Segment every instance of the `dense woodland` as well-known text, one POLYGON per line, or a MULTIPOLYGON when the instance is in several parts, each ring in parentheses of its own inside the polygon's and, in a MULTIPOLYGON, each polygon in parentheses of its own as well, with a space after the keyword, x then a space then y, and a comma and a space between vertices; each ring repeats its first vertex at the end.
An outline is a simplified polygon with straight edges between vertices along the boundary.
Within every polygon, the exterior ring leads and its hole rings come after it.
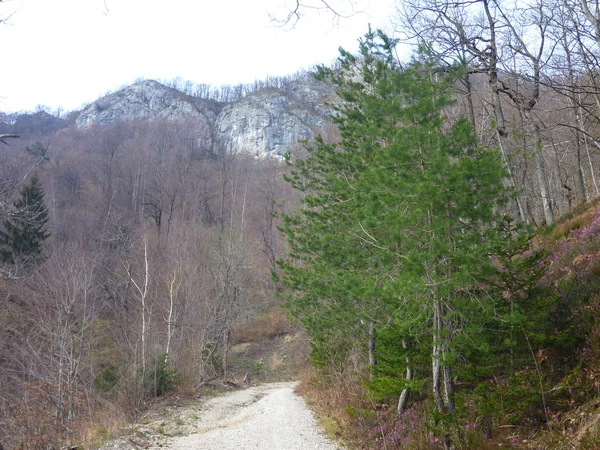
MULTIPOLYGON (((594 201, 600 194, 600 90, 597 67, 600 54, 600 16, 597 3, 571 0, 513 4, 484 0, 449 2, 407 1, 400 5, 397 26, 401 43, 421 44, 411 62, 396 60, 396 41, 380 33, 367 33, 357 54, 344 52, 335 68, 320 68, 316 75, 338 94, 330 126, 313 142, 291 148, 287 163, 255 159, 247 154, 200 149, 196 124, 189 121, 133 121, 82 130, 72 125, 53 133, 2 139, 0 171, 0 443, 7 448, 44 448, 66 442, 81 443, 92 434, 137 416, 152 399, 172 391, 194 393, 208 381, 244 375, 228 373, 228 353, 234 328, 280 302, 306 330, 315 372, 311 386, 350 444, 368 448, 481 448, 500 445, 540 448, 597 448, 600 439, 588 406, 597 399, 600 353, 597 266, 600 224, 594 201)), ((173 80, 172 86, 192 95, 226 103, 264 88, 285 89, 286 79, 246 87, 213 89, 173 80)))
POLYGON ((200 157, 194 123, 158 121, 124 123, 86 131, 69 128, 40 143, 37 138, 13 140, 2 152, 2 284, 2 377, 2 443, 10 448, 21 443, 26 448, 36 448, 65 439, 76 439, 88 420, 97 421, 99 429, 135 416, 149 399, 177 388, 191 393, 209 379, 236 376, 227 372, 227 352, 234 327, 273 304, 273 284, 269 273, 283 249, 276 234, 274 212, 296 196, 281 178, 282 164, 275 161, 259 161, 245 154, 228 154, 209 160, 200 157), (23 229, 38 224, 42 235, 42 249, 31 249, 23 229), (43 207, 26 199, 33 183, 43 192, 43 207))

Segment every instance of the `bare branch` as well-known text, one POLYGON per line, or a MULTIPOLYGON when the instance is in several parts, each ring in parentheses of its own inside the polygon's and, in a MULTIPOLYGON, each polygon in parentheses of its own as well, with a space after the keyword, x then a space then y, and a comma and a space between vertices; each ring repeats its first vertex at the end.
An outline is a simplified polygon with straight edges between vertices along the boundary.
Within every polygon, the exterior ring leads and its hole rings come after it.
POLYGON ((6 145, 10 145, 5 141, 5 139, 12 138, 20 138, 20 135, 16 134, 0 134, 0 142, 6 145))
POLYGON ((357 8, 357 2, 352 0, 347 2, 350 8, 350 12, 346 12, 333 5, 330 0, 314 0, 312 3, 308 0, 295 0, 295 4, 288 12, 284 18, 279 18, 272 14, 270 16, 272 22, 281 27, 288 27, 290 30, 296 27, 302 16, 302 10, 326 11, 332 14, 332 21, 334 25, 338 24, 340 19, 346 19, 358 14, 365 12, 365 9, 361 9, 357 8))

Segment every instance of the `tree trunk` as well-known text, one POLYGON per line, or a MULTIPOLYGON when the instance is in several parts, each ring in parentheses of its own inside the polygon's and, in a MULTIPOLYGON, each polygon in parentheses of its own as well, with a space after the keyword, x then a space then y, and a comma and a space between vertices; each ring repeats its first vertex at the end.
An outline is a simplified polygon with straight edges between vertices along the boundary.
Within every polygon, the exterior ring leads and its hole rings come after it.
POLYGON ((524 110, 525 117, 533 126, 534 131, 533 135, 535 142, 535 156, 538 178, 540 193, 542 200, 542 204, 543 214, 547 225, 552 225, 555 221, 550 190, 548 181, 548 177, 546 165, 543 153, 543 150, 539 125, 532 116, 530 110, 524 110))
POLYGON ((577 165, 577 175, 576 177, 579 191, 581 194, 581 201, 578 201, 578 203, 586 203, 589 199, 589 192, 587 186, 585 182, 585 176, 582 161, 583 158, 581 148, 581 143, 579 133, 578 131, 576 134, 576 143, 577 165))
POLYGON ((441 303, 438 299, 434 301, 433 330, 433 342, 432 365, 432 386, 434 399, 438 412, 442 414, 445 413, 445 406, 441 391, 441 367, 442 345, 441 337, 442 325, 442 318, 441 303))
POLYGON ((586 151, 586 155, 588 160, 593 186, 594 184, 595 196, 600 195, 600 189, 596 180, 594 168, 589 149, 588 138, 586 134, 585 126, 583 118, 583 113, 581 105, 581 94, 579 94, 579 105, 578 112, 579 126, 583 133, 584 144, 586 151))
MULTIPOLYGON (((571 50, 570 46, 567 40, 567 36, 565 32, 562 41, 563 48, 566 57, 569 81, 571 91, 569 97, 569 103, 575 115, 577 126, 579 126, 582 122, 579 113, 579 108, 575 100, 575 92, 576 84, 572 61, 571 50)), ((583 170, 581 144, 582 133, 578 130, 575 131, 577 162, 577 173, 576 178, 579 191, 581 195, 581 202, 578 197, 578 203, 587 202, 589 199, 589 194, 587 186, 585 182, 585 175, 583 170)))
POLYGON ((127 271, 129 279, 136 289, 139 296, 141 311, 141 356, 142 378, 144 378, 146 371, 146 351, 147 319, 146 313, 148 308, 147 303, 147 299, 149 280, 149 265, 147 243, 146 237, 144 240, 144 279, 139 283, 135 281, 131 272, 131 268, 127 266, 127 271))
MULTIPOLYGON (((492 102, 496 124, 496 134, 502 157, 508 176, 508 183, 511 188, 517 188, 513 172, 510 166, 510 161, 508 135, 506 128, 506 122, 500 96, 500 90, 498 76, 498 53, 496 37, 496 21, 490 10, 488 0, 482 0, 488 24, 490 28, 490 40, 489 67, 487 71, 488 77, 489 92, 492 98, 492 102)), ((522 221, 527 223, 528 221, 519 195, 515 195, 515 200, 519 215, 522 221)))
POLYGON ((375 326, 373 321, 369 321, 368 326, 368 351, 369 367, 371 368, 370 373, 370 379, 373 379, 373 372, 372 368, 377 365, 375 353, 376 347, 376 337, 375 326))
MULTIPOLYGON (((441 361, 444 355, 449 353, 449 344, 447 338, 442 336, 444 328, 443 315, 443 309, 441 300, 434 300, 433 336, 432 379, 434 399, 437 409, 440 414, 453 414, 455 410, 453 395, 453 390, 452 373, 450 367, 443 365, 441 361), (442 395, 442 382, 444 387, 444 392, 442 395)), ((442 437, 445 449, 450 450, 454 447, 449 434, 445 433, 442 437)))
POLYGON ((230 330, 227 328, 224 332, 223 341, 223 345, 224 345, 222 362, 223 374, 223 378, 224 382, 226 382, 228 377, 228 360, 229 344, 229 340, 230 330))
POLYGON ((174 307, 174 300, 176 276, 176 269, 169 285, 169 308, 167 320, 167 340, 165 354, 165 361, 168 361, 170 349, 171 340, 172 336, 172 326, 174 307))
MULTIPOLYGON (((399 398, 398 405, 398 415, 402 415, 406 410, 407 405, 410 392, 410 388, 406 387, 402 392, 399 398)), ((405 358, 406 362, 406 376, 405 378, 407 382, 412 380, 413 372, 410 360, 408 356, 405 358)), ((405 351, 408 347, 405 339, 402 340, 402 345, 405 351)))
POLYGON ((461 80, 464 86, 466 91, 467 109, 467 116, 473 127, 473 130, 477 133, 476 121, 475 116, 473 100, 473 92, 469 74, 466 74, 461 80))
MULTIPOLYGON (((452 414, 455 412, 454 391, 454 385, 452 377, 452 371, 450 367, 446 366, 442 366, 442 370, 444 385, 444 398, 446 405, 448 414, 452 414)), ((443 354, 449 353, 449 344, 444 343, 443 348, 443 354)))

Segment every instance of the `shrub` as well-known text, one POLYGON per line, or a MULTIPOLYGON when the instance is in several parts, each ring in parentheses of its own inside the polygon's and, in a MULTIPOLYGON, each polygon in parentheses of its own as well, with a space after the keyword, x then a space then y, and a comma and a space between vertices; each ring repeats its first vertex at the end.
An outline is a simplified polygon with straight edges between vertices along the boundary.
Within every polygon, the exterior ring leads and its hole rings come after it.
POLYGON ((102 369, 102 371, 98 374, 94 380, 94 385, 97 391, 102 392, 109 392, 118 382, 120 378, 117 366, 110 365, 102 369))
POLYGON ((167 355, 161 355, 155 359, 151 375, 154 388, 154 395, 158 397, 170 392, 174 391, 181 381, 179 376, 176 370, 171 368, 169 362, 167 355))

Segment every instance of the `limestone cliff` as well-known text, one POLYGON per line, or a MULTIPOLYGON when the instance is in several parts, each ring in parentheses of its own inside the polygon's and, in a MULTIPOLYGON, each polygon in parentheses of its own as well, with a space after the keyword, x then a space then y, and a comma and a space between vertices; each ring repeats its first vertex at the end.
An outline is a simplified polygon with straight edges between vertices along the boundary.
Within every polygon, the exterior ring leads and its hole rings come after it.
POLYGON ((76 121, 77 126, 81 128, 108 124, 121 120, 129 120, 140 119, 144 120, 161 118, 174 119, 192 118, 202 121, 213 122, 220 109, 220 105, 214 101, 197 99, 182 93, 153 80, 143 80, 111 94, 105 96, 97 100, 82 110, 76 121))
POLYGON ((324 104, 332 98, 332 90, 305 77, 292 82, 282 88, 266 88, 244 97, 237 102, 223 103, 190 96, 152 80, 139 82, 99 99, 85 108, 76 120, 77 126, 81 128, 104 125, 123 120, 150 120, 154 119, 191 120, 197 123, 200 134, 198 138, 203 147, 210 146, 214 154, 224 151, 235 152, 248 152, 260 158, 278 157, 295 146, 300 139, 308 139, 321 130, 330 111, 324 104))
POLYGON ((293 86, 288 89, 266 89, 246 97, 238 102, 226 106, 217 119, 216 126, 219 145, 226 151, 248 152, 258 157, 267 157, 280 156, 297 144, 298 140, 311 138, 322 128, 325 122, 326 112, 321 104, 312 103, 320 98, 303 97, 293 90, 293 86))

